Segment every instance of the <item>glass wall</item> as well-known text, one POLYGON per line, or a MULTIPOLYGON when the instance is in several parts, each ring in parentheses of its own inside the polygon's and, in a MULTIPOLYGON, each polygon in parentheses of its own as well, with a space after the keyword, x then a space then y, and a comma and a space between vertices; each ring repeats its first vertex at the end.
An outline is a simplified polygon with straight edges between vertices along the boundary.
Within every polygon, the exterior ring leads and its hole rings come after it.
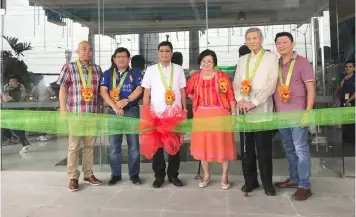
MULTIPOLYGON (((312 65, 315 72, 317 96, 315 108, 324 108, 337 106, 337 89, 343 69, 344 62, 355 54, 354 28, 355 14, 348 11, 350 7, 344 7, 354 1, 346 0, 337 2, 333 0, 294 1, 274 0, 270 1, 254 0, 233 1, 207 0, 181 0, 148 0, 143 1, 87 0, 78 1, 63 0, 59 2, 52 0, 7 0, 6 13, 2 18, 3 23, 2 56, 2 92, 6 93, 10 74, 15 74, 19 77, 23 95, 21 102, 11 103, 2 102, 2 108, 6 109, 15 107, 19 109, 53 111, 58 109, 58 86, 55 82, 64 63, 77 60, 76 48, 79 42, 85 40, 90 42, 94 50, 93 61, 106 71, 111 65, 111 56, 117 47, 126 47, 132 55, 140 55, 146 60, 146 67, 157 62, 157 46, 161 41, 168 40, 172 42, 175 51, 181 52, 183 56, 183 67, 188 79, 192 72, 199 69, 197 58, 200 52, 207 48, 214 50, 218 57, 218 66, 227 69, 226 73, 232 78, 239 57, 238 50, 245 42, 244 37, 246 30, 250 27, 259 27, 264 33, 264 48, 276 53, 274 42, 275 34, 282 31, 292 32, 296 42, 295 50, 301 55, 306 56, 312 65), (40 99, 36 95, 36 88, 49 92, 47 99, 40 99), (340 36, 346 38, 341 41, 340 36)), ((27 153, 19 153, 22 147, 16 135, 2 128, 2 167, 6 170, 39 170, 66 171, 66 166, 68 139, 66 135, 46 135, 36 132, 25 132, 31 146, 27 153)), ((352 161, 354 154, 344 159, 345 153, 350 154, 342 144, 340 126, 310 126, 310 147, 312 155, 313 176, 332 176, 343 174, 346 161, 352 161)), ((110 171, 108 154, 110 150, 108 138, 100 135, 95 142, 95 171, 110 171)), ((287 163, 278 133, 273 138, 274 175, 288 175, 287 163)), ((185 134, 185 143, 181 151, 181 173, 197 173, 198 163, 189 154, 190 134, 185 134)), ((231 174, 242 174, 240 160, 232 163, 231 174)), ((142 157, 142 172, 151 172, 150 161, 142 157)), ((123 147, 123 159, 127 163, 127 145, 124 138, 123 147)), ((240 150, 239 136, 236 132, 236 146, 240 150)))

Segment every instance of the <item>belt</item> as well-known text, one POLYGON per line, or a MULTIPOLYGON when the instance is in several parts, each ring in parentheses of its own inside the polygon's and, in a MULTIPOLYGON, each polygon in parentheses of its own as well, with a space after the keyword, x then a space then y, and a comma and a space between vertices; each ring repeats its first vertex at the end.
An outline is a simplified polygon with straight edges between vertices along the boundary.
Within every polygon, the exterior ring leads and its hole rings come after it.
POLYGON ((136 106, 140 106, 136 103, 132 103, 134 104, 129 104, 124 107, 123 110, 124 110, 136 107, 136 106))
MULTIPOLYGON (((136 107, 137 106, 139 106, 138 103, 133 103, 135 104, 130 104, 125 106, 123 109, 124 110, 125 110, 136 107)), ((113 109, 110 107, 112 106, 107 106, 109 105, 105 106, 105 108, 113 109)))

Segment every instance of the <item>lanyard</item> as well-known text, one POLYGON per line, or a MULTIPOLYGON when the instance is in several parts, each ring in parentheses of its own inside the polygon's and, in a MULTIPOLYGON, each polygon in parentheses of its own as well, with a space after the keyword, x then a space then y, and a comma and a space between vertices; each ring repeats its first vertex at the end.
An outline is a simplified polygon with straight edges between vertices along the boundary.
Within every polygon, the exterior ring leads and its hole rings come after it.
POLYGON ((125 80, 128 73, 126 72, 124 72, 123 77, 120 78, 120 82, 118 86, 116 86, 116 81, 117 75, 116 70, 114 67, 113 76, 113 89, 118 88, 116 89, 120 90, 123 84, 123 83, 125 80))
POLYGON ((263 56, 265 52, 264 49, 262 49, 253 68, 251 76, 249 78, 249 65, 250 61, 251 53, 248 55, 247 60, 245 76, 246 81, 247 80, 253 80, 253 79, 260 64, 263 56))
MULTIPOLYGON (((295 63, 296 62, 295 59, 292 59, 292 60, 289 67, 287 76, 285 86, 288 86, 289 87, 290 82, 291 78, 295 63)), ((280 84, 283 85, 282 67, 280 64, 279 69, 279 76, 280 84)))
POLYGON ((169 85, 168 87, 167 82, 162 71, 162 69, 160 65, 161 64, 158 64, 159 74, 160 72, 161 79, 166 90, 171 89, 172 89, 173 82, 174 68, 173 64, 171 64, 171 68, 170 77, 169 85))
POLYGON ((88 85, 85 80, 84 75, 82 68, 82 66, 79 60, 77 60, 77 67, 79 71, 80 77, 81 78, 82 84, 84 87, 89 86, 91 86, 92 80, 92 67, 88 67, 88 85))

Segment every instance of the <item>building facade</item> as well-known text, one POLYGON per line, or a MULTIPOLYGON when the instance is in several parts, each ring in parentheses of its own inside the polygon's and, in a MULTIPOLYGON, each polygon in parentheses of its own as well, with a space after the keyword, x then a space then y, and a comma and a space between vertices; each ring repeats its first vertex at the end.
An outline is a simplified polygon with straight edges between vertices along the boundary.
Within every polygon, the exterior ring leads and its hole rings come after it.
MULTIPOLYGON (((259 27, 264 33, 264 48, 277 53, 274 41, 275 34, 282 31, 291 32, 296 42, 295 50, 308 59, 313 66, 316 80, 316 108, 338 107, 337 100, 337 88, 344 71, 344 62, 355 59, 355 2, 351 0, 227 0, 223 1, 219 0, 141 0, 137 1, 121 0, 84 0, 80 1, 66 0, 57 1, 51 0, 11 0, 2 5, 2 54, 1 83, 3 93, 10 75, 15 74, 20 78, 19 82, 24 85, 24 100, 11 106, 21 109, 55 111, 58 107, 58 88, 55 84, 62 67, 66 62, 75 61, 77 57, 76 51, 78 42, 86 40, 91 43, 94 53, 92 61, 101 66, 103 70, 109 69, 111 62, 110 58, 117 47, 125 47, 131 52, 131 56, 140 55, 146 59, 146 66, 157 63, 157 46, 160 41, 168 40, 172 42, 174 50, 183 53, 183 67, 187 73, 200 68, 197 59, 200 52, 208 47, 217 53, 219 67, 234 68, 239 60, 238 49, 245 43, 244 34, 249 27, 259 27), (49 100, 42 102, 32 95, 32 91, 42 78, 45 87, 53 90, 49 100)), ((19 155, 20 145, 15 136, 2 137, 2 169, 11 170, 46 170, 65 171, 67 154, 67 136, 52 134, 45 135, 37 132, 25 132, 32 146, 27 153, 19 155)), ((341 126, 310 126, 310 146, 312 157, 313 175, 340 176, 354 176, 354 162, 355 144, 343 143, 341 126)), ((108 137, 99 135, 96 141, 94 163, 99 171, 110 171, 108 137)), ((279 136, 275 134, 274 147, 275 175, 288 175, 287 163, 279 136)), ((191 158, 189 151, 189 134, 185 134, 185 144, 181 150, 182 168, 181 173, 197 173, 198 163, 191 158)), ((238 160, 231 170, 232 174, 242 174, 238 160)), ((127 162, 127 149, 124 142, 123 149, 123 159, 127 162)), ((149 161, 142 157, 142 163, 148 165, 149 161)), ((6 103, 2 103, 3 109, 10 108, 6 103)), ((1 133, 6 136, 6 128, 1 133)), ((239 140, 236 144, 239 151, 239 140)))

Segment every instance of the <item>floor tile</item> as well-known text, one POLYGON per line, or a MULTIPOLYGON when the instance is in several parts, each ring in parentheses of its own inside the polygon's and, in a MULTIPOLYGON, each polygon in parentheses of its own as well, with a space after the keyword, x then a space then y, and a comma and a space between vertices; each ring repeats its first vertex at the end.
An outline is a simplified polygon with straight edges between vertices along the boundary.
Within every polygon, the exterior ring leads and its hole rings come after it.
POLYGON ((169 200, 167 205, 164 211, 179 211, 184 210, 188 212, 201 213, 223 213, 227 212, 227 193, 222 190, 217 191, 213 191, 205 189, 189 190, 185 190, 181 189, 183 190, 178 190, 174 192, 169 200))
POLYGON ((163 215, 162 211, 140 211, 132 210, 128 211, 118 210, 100 210, 97 214, 97 216, 104 217, 160 217, 163 215))
POLYGON ((26 217, 33 213, 35 213, 39 208, 40 207, 29 208, 22 205, 21 206, 7 205, 3 205, 2 203, 1 210, 1 216, 4 217, 26 217))
POLYGON ((30 207, 36 207, 50 205, 54 205, 57 198, 62 194, 63 188, 61 187, 51 187, 53 186, 39 187, 35 188, 33 187, 14 185, 16 186, 10 186, 2 187, 1 195, 2 205, 16 205, 30 207))
POLYGON ((354 213, 355 209, 355 203, 351 201, 348 197, 344 196, 335 196, 315 197, 311 196, 308 200, 304 201, 297 201, 291 200, 291 201, 293 205, 296 209, 298 213, 304 216, 311 215, 318 215, 322 216, 324 215, 328 215, 332 216, 333 215, 338 216, 338 214, 354 213))
POLYGON ((207 213, 203 213, 189 212, 168 212, 164 211, 162 217, 226 217, 226 214, 207 213))
POLYGON ((31 217, 78 217, 94 217, 98 216, 98 212, 89 210, 79 209, 75 207, 64 207, 66 208, 60 207, 42 207, 27 217, 31 217))
POLYGON ((110 188, 106 188, 101 186, 95 186, 85 185, 86 187, 82 187, 79 191, 75 192, 71 192, 66 188, 63 189, 64 191, 61 196, 56 199, 55 204, 56 206, 69 207, 74 207, 80 210, 84 210, 97 211, 104 204, 110 201, 111 198, 116 196, 115 190, 111 190, 110 188))
POLYGON ((281 215, 295 215, 297 214, 286 197, 282 196, 272 196, 251 194, 249 197, 244 197, 243 194, 236 194, 233 192, 229 192, 228 196, 229 208, 229 213, 236 214, 251 214, 260 215, 264 214, 281 215))
POLYGON ((162 211, 171 193, 170 193, 169 189, 141 189, 137 190, 121 190, 107 202, 103 204, 102 209, 114 209, 131 211, 132 210, 142 211, 143 210, 162 211))

